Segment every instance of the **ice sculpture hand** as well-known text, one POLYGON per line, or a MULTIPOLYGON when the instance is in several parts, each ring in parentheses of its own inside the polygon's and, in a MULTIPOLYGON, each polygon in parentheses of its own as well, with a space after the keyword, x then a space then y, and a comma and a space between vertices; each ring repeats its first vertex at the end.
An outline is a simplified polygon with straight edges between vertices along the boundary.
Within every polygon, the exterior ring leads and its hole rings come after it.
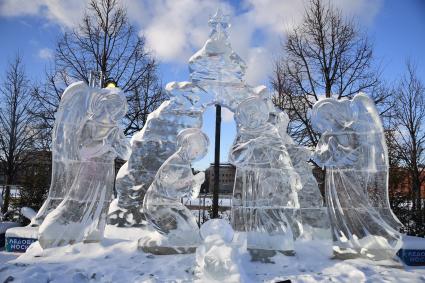
POLYGON ((194 187, 193 189, 190 197, 192 200, 197 198, 200 192, 201 185, 204 183, 205 179, 205 174, 204 172, 200 172, 196 174, 193 179, 194 183, 194 187))
POLYGON ((153 182, 146 193, 143 204, 143 208, 148 221, 163 237, 159 240, 147 238, 139 240, 139 246, 147 252, 158 253, 194 252, 195 247, 199 244, 200 240, 198 226, 192 212, 181 203, 180 199, 184 197, 193 197, 199 193, 200 186, 203 182, 205 177, 204 173, 200 173, 193 175, 190 163, 206 155, 209 142, 206 135, 196 128, 190 128, 180 132, 177 137, 178 150, 167 159, 158 171, 153 182))

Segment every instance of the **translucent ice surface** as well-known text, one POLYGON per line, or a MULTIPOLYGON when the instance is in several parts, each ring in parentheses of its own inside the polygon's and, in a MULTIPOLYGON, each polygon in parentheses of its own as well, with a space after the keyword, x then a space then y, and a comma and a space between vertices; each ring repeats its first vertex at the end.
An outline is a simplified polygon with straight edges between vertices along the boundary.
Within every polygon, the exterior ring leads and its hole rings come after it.
POLYGON ((360 93, 351 100, 337 100, 330 98, 321 100, 314 105, 312 112, 312 123, 315 129, 322 134, 321 138, 316 148, 314 159, 317 164, 326 168, 326 196, 330 217, 336 254, 342 257, 348 256, 361 256, 376 260, 392 258, 401 246, 401 236, 398 231, 401 225, 390 209, 388 198, 388 155, 383 128, 377 111, 373 102, 367 95, 360 93))
POLYGON ((144 196, 161 164, 176 151, 176 136, 182 130, 188 128, 201 128, 203 112, 207 106, 219 104, 234 111, 241 100, 255 94, 252 88, 246 85, 244 80, 246 66, 244 62, 232 49, 228 39, 227 29, 231 25, 227 22, 227 18, 219 11, 209 22, 212 29, 210 37, 202 48, 189 59, 189 66, 191 82, 174 82, 167 84, 166 90, 171 98, 166 101, 156 110, 149 115, 143 129, 132 137, 132 153, 130 159, 120 170, 117 176, 116 185, 119 199, 118 204, 120 209, 110 216, 110 223, 120 226, 130 226, 140 224, 144 218, 141 206, 144 196))
POLYGON ((209 143, 208 137, 196 128, 190 128, 181 131, 177 137, 177 151, 167 159, 158 171, 144 198, 143 207, 144 212, 148 221, 163 237, 160 243, 147 240, 141 243, 143 249, 152 252, 154 248, 162 248, 173 249, 196 247, 200 242, 200 238, 199 229, 195 218, 193 214, 185 205, 181 203, 181 198, 186 197, 196 198, 205 179, 205 173, 201 172, 194 175, 191 167, 191 163, 204 157, 207 152, 209 143))
MULTIPOLYGON (((237 167, 232 212, 232 226, 237 231, 247 233, 248 247, 253 250, 280 251, 293 251, 293 239, 302 233, 301 218, 299 212, 298 191, 305 185, 305 203, 309 208, 322 209, 322 199, 308 163, 309 156, 304 148, 296 147, 286 132, 289 119, 285 113, 275 108, 271 100, 271 95, 264 86, 252 87, 245 82, 246 64, 232 49, 228 36, 229 24, 226 17, 219 10, 209 21, 212 30, 209 38, 201 49, 189 59, 190 82, 169 83, 166 88, 170 98, 149 116, 144 128, 132 138, 132 154, 129 160, 120 170, 117 177, 117 186, 119 211, 113 216, 117 224, 126 226, 138 221, 145 215, 149 223, 155 227, 162 236, 158 239, 141 239, 138 245, 150 252, 159 253, 171 253, 176 251, 166 248, 179 246, 193 247, 199 244, 199 236, 193 219, 181 204, 179 198, 187 194, 186 188, 182 191, 177 186, 187 178, 194 178, 189 171, 189 160, 178 160, 177 134, 189 128, 193 131, 202 127, 202 115, 206 107, 218 104, 234 112, 237 120, 238 134, 228 159, 237 167), (297 171, 303 175, 303 183, 297 171), (296 162, 295 168, 290 158, 296 162), (187 168, 184 174, 181 168, 187 168)), ((182 252, 189 252, 189 248, 182 252)))
POLYGON ((240 246, 236 243, 232 243, 234 232, 232 228, 225 219, 211 219, 203 224, 200 229, 203 241, 196 251, 196 260, 197 264, 195 271, 197 278, 196 282, 208 283, 223 282, 237 283, 242 282, 246 282, 244 279, 244 273, 241 262, 240 246))
POLYGON ((55 116, 55 123, 52 136, 52 177, 48 197, 31 224, 38 227, 43 221, 47 214, 59 205, 68 191, 76 177, 81 163, 76 132, 87 120, 89 116, 89 106, 94 94, 88 86, 83 82, 76 82, 67 87, 62 95, 58 110, 55 116))
POLYGON ((47 201, 39 213, 38 219, 47 214, 39 229, 39 244, 44 248, 64 245, 82 241, 89 242, 99 241, 102 237, 106 221, 107 210, 112 197, 114 174, 114 161, 117 156, 123 159, 127 159, 129 155, 129 143, 118 125, 119 121, 125 114, 127 110, 126 98, 119 88, 98 89, 89 87, 83 83, 72 84, 64 93, 57 113, 53 139, 53 170, 52 183, 47 201), (51 210, 56 202, 58 206, 51 210))
POLYGON ((115 220, 110 214, 110 220, 111 224, 116 224, 120 226, 129 226, 140 224, 144 217, 140 210, 145 193, 151 184, 158 170, 165 160, 171 156, 176 150, 176 138, 178 133, 182 130, 188 128, 201 128, 202 124, 202 115, 208 99, 208 94, 188 81, 179 83, 174 82, 167 84, 166 90, 171 99, 162 103, 160 107, 150 114, 142 130, 134 135, 131 140, 132 152, 128 162, 119 170, 116 181, 116 188, 118 195, 118 205, 121 209, 115 215, 115 220), (121 212, 123 216, 118 216, 121 212), (129 216, 131 221, 128 220, 129 216))
POLYGON ((236 174, 232 205, 232 225, 235 231, 247 232, 247 248, 252 249, 279 251, 293 251, 294 228, 299 229, 294 226, 294 213, 299 207, 297 192, 301 187, 299 176, 294 170, 283 140, 280 136, 277 128, 268 122, 269 116, 268 108, 264 100, 258 97, 251 97, 240 103, 235 114, 238 132, 229 155, 229 161, 236 166, 236 174))

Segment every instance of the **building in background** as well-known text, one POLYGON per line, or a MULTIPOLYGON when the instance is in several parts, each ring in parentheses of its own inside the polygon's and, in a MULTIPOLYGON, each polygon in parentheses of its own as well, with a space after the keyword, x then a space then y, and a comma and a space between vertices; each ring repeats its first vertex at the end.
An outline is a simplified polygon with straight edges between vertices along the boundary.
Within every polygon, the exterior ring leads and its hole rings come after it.
MULTIPOLYGON (((234 185, 236 168, 232 164, 228 163, 220 164, 219 175, 219 194, 232 194, 234 185)), ((205 174, 206 178, 204 189, 206 193, 212 193, 214 185, 214 164, 211 163, 209 167, 205 170, 205 174)))

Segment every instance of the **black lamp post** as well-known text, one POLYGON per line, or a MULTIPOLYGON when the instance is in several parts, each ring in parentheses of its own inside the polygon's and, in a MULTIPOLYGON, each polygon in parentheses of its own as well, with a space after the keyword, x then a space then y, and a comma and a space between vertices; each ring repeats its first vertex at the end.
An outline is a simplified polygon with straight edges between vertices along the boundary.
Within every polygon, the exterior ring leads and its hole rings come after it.
POLYGON ((220 105, 216 105, 216 113, 215 136, 215 147, 214 170, 214 183, 213 192, 212 213, 212 217, 214 218, 218 218, 218 212, 219 184, 219 177, 220 155, 220 145, 221 123, 221 107, 220 105))

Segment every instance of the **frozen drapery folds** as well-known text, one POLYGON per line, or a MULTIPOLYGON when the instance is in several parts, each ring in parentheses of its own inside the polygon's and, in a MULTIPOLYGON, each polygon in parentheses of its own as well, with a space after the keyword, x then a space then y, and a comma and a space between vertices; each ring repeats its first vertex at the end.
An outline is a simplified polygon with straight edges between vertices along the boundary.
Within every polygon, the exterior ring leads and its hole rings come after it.
POLYGON ((205 174, 201 172, 194 175, 191 167, 191 163, 204 157, 207 152, 209 143, 208 137, 197 128, 189 128, 180 132, 177 137, 177 151, 167 159, 158 171, 144 198, 143 207, 146 218, 151 226, 159 233, 158 238, 150 237, 143 238, 139 240, 139 246, 143 251, 159 254, 186 253, 195 251, 196 247, 201 241, 199 230, 196 220, 191 211, 181 203, 181 198, 186 197, 195 198, 199 195, 200 188, 205 178, 205 174))
POLYGON ((232 205, 232 226, 235 231, 246 232, 247 236, 247 246, 251 253, 261 258, 265 255, 272 255, 277 251, 292 253, 294 249, 293 245, 294 235, 299 234, 299 225, 295 219, 295 213, 299 206, 297 192, 301 187, 299 177, 292 166, 290 158, 283 141, 278 132, 277 128, 268 122, 269 116, 268 108, 264 100, 258 97, 251 97, 240 103, 235 114, 238 129, 237 136, 232 146, 229 157, 229 161, 236 166, 236 174, 232 205))
POLYGON ((89 106, 93 93, 89 87, 83 82, 76 82, 67 87, 62 95, 58 110, 55 115, 55 123, 52 135, 52 177, 48 197, 34 219, 30 222, 32 226, 39 226, 43 221, 47 214, 57 207, 64 198, 76 176, 78 172, 81 160, 76 133, 77 129, 88 119, 89 111, 89 106))
POLYGON ((316 131, 320 132, 322 135, 315 152, 314 159, 317 164, 326 168, 326 195, 334 242, 334 251, 337 256, 342 257, 360 256, 376 260, 392 258, 401 246, 401 236, 398 231, 401 225, 390 209, 388 198, 388 155, 383 128, 374 103, 367 95, 360 93, 351 100, 337 100, 330 98, 321 100, 314 105, 312 112, 312 123, 316 131))
POLYGON ((89 87, 83 83, 76 83, 64 92, 59 109, 57 113, 53 139, 54 145, 53 149, 54 165, 52 183, 48 201, 59 201, 59 197, 63 198, 55 209, 49 212, 39 228, 39 244, 44 248, 59 246, 83 241, 88 242, 96 242, 102 238, 105 225, 107 210, 112 197, 114 174, 114 161, 116 157, 127 159, 129 155, 129 144, 118 124, 127 111, 126 99, 120 89, 116 88, 97 89, 89 87), (74 91, 75 87, 79 91, 74 91))

